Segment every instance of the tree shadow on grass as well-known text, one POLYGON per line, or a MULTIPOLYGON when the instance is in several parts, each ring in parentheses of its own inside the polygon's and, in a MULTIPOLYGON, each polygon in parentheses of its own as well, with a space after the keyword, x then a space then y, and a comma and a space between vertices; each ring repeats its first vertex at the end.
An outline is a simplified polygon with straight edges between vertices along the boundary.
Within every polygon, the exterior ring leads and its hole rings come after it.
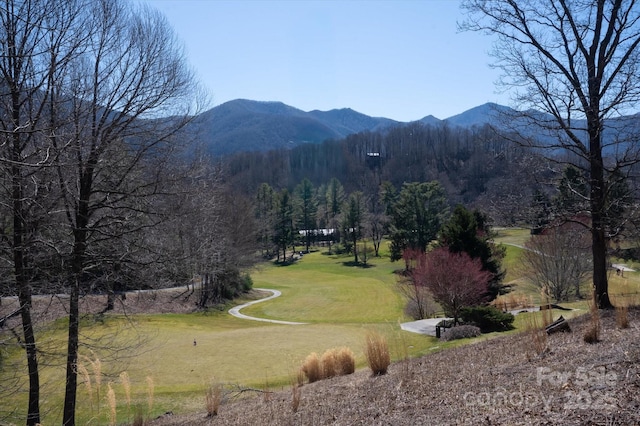
POLYGON ((341 263, 344 264, 342 265, 349 267, 359 267, 365 269, 373 267, 375 267, 375 265, 372 265, 368 263, 359 262, 351 261, 346 261, 341 263))
POLYGON ((292 259, 294 260, 277 261, 273 261, 273 264, 276 266, 281 267, 285 267, 293 265, 297 263, 297 259, 292 259))

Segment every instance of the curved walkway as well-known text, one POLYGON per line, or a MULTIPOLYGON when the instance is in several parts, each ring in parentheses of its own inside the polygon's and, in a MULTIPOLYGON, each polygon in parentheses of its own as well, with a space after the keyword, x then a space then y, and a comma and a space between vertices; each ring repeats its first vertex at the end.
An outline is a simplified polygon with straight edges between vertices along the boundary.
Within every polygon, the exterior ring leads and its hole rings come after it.
POLYGON ((307 323, 276 320, 261 318, 254 317, 250 316, 240 313, 240 310, 244 308, 254 304, 259 303, 273 299, 280 296, 281 292, 277 290, 260 288, 255 288, 255 290, 270 292, 272 293, 272 295, 262 299, 256 300, 231 308, 228 312, 233 316, 242 319, 258 321, 267 322, 276 324, 293 325, 303 325, 307 323))

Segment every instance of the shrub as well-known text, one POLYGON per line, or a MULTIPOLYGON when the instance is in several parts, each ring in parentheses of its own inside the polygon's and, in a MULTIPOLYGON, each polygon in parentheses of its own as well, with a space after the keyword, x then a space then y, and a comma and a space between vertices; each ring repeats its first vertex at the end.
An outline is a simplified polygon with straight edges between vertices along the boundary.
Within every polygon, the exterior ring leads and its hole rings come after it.
POLYGON ((386 374, 388 367, 390 364, 390 353, 386 339, 381 334, 374 332, 369 332, 366 337, 365 354, 368 364, 374 376, 386 374))
POLYGON ((505 313, 492 306, 477 306, 473 307, 462 308, 461 315, 463 323, 472 324, 480 328, 482 333, 486 333, 496 331, 503 331, 513 329, 514 316, 510 313, 505 313))
POLYGON ((453 327, 446 330, 441 336, 441 340, 446 341, 456 340, 466 338, 476 337, 480 335, 482 331, 478 327, 470 325, 461 325, 459 326, 453 327))
POLYGON ((310 383, 316 382, 322 378, 322 373, 320 361, 318 354, 314 352, 306 357, 302 367, 302 370, 310 383))
POLYGON ((245 273, 241 278, 241 291, 246 292, 250 291, 253 287, 253 281, 251 276, 247 273, 245 273))

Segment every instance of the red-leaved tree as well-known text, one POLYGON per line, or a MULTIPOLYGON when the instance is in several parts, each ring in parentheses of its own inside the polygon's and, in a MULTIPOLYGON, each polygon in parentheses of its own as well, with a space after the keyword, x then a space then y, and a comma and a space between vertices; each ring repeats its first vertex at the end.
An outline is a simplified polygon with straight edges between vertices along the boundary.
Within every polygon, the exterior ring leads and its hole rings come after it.
POLYGON ((492 273, 482 270, 482 265, 479 259, 472 259, 465 252, 457 253, 452 253, 445 247, 441 247, 417 257, 411 276, 415 284, 428 288, 434 298, 443 308, 447 316, 452 316, 457 325, 461 309, 481 303, 486 295, 488 283, 492 277, 492 273))

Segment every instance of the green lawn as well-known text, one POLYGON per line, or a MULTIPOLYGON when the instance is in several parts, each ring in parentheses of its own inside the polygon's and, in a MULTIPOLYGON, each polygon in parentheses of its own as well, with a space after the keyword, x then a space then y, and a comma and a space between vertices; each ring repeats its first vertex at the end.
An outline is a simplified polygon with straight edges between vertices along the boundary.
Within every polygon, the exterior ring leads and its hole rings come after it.
MULTIPOLYGON (((106 349, 85 354, 84 364, 93 382, 93 403, 82 376, 79 389, 78 424, 107 422, 108 409, 105 398, 110 382, 118 404, 119 421, 129 420, 131 416, 119 375, 126 370, 131 382, 132 405, 143 407, 144 412, 148 411, 148 380, 153 382, 153 413, 204 410, 204 390, 214 381, 236 386, 257 388, 289 386, 305 357, 312 352, 321 353, 333 347, 347 346, 355 352, 359 368, 365 366, 363 347, 366 333, 374 328, 387 336, 394 359, 425 354, 437 343, 437 339, 400 331, 399 323, 404 321, 402 299, 394 289, 396 278, 392 271, 403 265, 383 259, 370 259, 368 267, 349 266, 352 257, 329 255, 314 251, 290 266, 263 265, 252 274, 255 288, 264 287, 283 291, 280 298, 254 305, 242 311, 248 315, 309 323, 305 325, 279 325, 233 318, 226 311, 183 315, 140 315, 133 317, 107 317, 104 322, 85 324, 82 333, 94 343, 100 342, 106 349), (99 398, 96 391, 90 360, 100 359, 103 378, 99 398), (113 354, 115 348, 123 349, 113 354)), ((64 375, 64 358, 49 356, 42 367, 44 423, 60 424, 64 375)), ((63 347, 65 339, 65 321, 60 321, 43 334, 50 346, 63 347)), ((22 409, 26 404, 22 394, 9 402, 2 402, 22 409)), ((14 361, 18 361, 22 353, 16 352, 14 361)), ((12 407, 2 407, 3 412, 12 407)), ((15 421, 20 422, 20 413, 15 421)))
MULTIPOLYGON (((290 266, 265 264, 252 273, 254 287, 281 290, 281 297, 245 308, 242 313, 253 316, 308 323, 304 325, 279 325, 233 318, 225 311, 179 315, 108 316, 104 322, 84 323, 82 335, 96 347, 94 352, 84 352, 83 364, 89 372, 92 388, 90 393, 85 378, 80 378, 78 401, 78 424, 107 424, 109 411, 106 399, 109 385, 115 394, 119 422, 130 421, 136 406, 144 413, 157 415, 167 411, 179 412, 204 410, 204 390, 214 382, 253 388, 280 388, 288 386, 305 357, 312 352, 321 353, 330 348, 348 346, 356 355, 358 367, 365 368, 363 347, 365 334, 374 328, 386 335, 395 361, 406 356, 416 356, 468 342, 442 343, 433 338, 402 331, 398 323, 409 320, 403 315, 403 300, 395 290, 396 276, 393 271, 404 266, 402 262, 392 263, 386 257, 369 259, 368 267, 350 266, 352 257, 332 255, 316 250, 290 266), (119 377, 124 371, 130 376, 132 402, 128 405, 124 387, 119 377), (91 361, 101 360, 101 383, 98 396, 91 361), (150 383, 153 387, 153 408, 149 411, 150 383)), ((64 352, 66 321, 61 320, 40 332, 39 340, 48 353, 41 355, 43 424, 60 424, 64 379, 64 357, 49 355, 64 352)), ((497 241, 508 243, 504 264, 507 270, 507 282, 513 282, 515 291, 540 299, 538 289, 518 278, 517 266, 520 247, 530 235, 523 229, 512 230, 500 229, 497 241)), ((637 293, 640 286, 640 274, 629 272, 623 277, 611 276, 611 294, 637 293)), ((13 423, 23 423, 26 394, 22 392, 0 402, 1 413, 17 408, 13 423)), ((7 383, 13 371, 25 371, 22 350, 7 354, 4 375, 0 377, 0 383, 7 383)), ((570 315, 588 312, 588 302, 583 300, 565 305, 581 309, 570 315)), ((522 326, 526 316, 517 316, 516 326, 522 326)), ((562 313, 554 311, 554 319, 562 313)))

